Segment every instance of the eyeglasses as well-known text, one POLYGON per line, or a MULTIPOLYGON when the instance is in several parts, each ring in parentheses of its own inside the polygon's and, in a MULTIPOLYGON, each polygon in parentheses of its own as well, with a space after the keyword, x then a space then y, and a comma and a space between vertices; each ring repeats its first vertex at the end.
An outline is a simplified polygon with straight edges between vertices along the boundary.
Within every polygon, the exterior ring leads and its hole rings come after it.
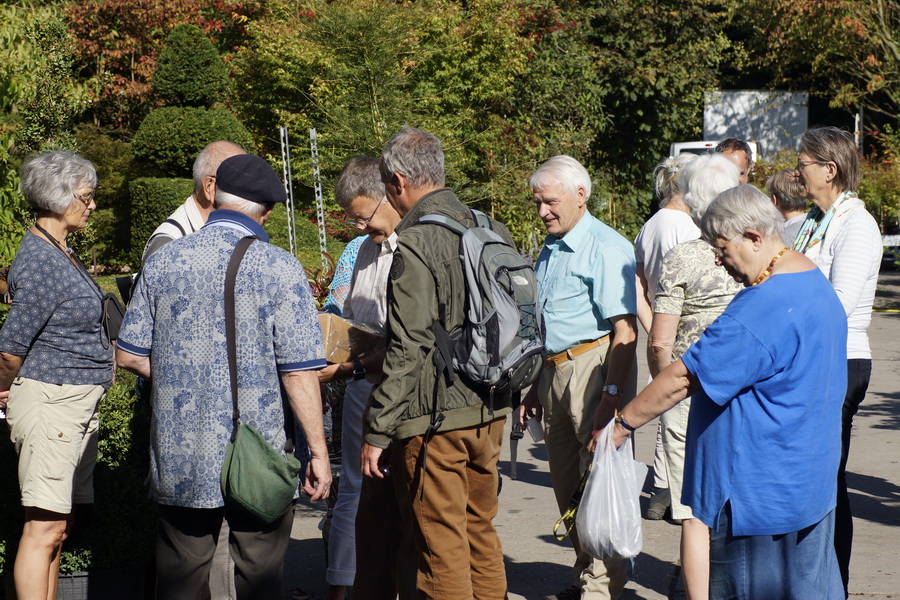
POLYGON ((96 188, 87 194, 83 194, 73 193, 73 196, 78 200, 82 202, 87 208, 95 198, 96 188))
POLYGON ((805 161, 799 159, 795 168, 796 171, 800 171, 807 166, 814 164, 824 165, 829 163, 826 161, 819 161, 815 160, 805 161))
POLYGON ((362 219, 355 219, 354 222, 357 227, 363 228, 368 227, 370 223, 375 216, 380 206, 387 202, 386 194, 379 202, 376 206, 372 213, 368 218, 362 219))
POLYGON ((718 258, 722 258, 724 255, 725 249, 732 240, 738 237, 743 236, 743 233, 738 233, 730 238, 720 247, 714 246, 716 245, 711 245, 714 255, 718 258))

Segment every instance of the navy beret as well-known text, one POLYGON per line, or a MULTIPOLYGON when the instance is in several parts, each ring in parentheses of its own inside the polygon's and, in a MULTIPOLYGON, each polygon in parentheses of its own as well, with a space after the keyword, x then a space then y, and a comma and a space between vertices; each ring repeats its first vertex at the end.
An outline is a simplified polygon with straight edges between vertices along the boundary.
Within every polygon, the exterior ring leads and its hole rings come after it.
POLYGON ((218 189, 244 199, 262 204, 286 202, 287 196, 283 185, 277 174, 265 160, 258 156, 251 154, 240 154, 225 159, 220 165, 216 173, 216 184, 218 189))

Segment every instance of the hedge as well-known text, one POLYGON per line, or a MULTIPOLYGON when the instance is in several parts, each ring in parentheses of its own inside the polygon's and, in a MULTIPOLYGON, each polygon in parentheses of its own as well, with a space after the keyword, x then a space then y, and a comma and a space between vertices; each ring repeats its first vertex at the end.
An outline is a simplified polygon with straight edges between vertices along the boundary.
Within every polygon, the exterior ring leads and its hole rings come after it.
POLYGON ((183 107, 164 107, 152 111, 141 124, 132 142, 132 152, 137 159, 149 162, 171 177, 191 177, 191 171, 194 160, 204 147, 217 140, 227 140, 239 145, 250 152, 253 148, 253 139, 245 128, 229 110, 183 107))
POLYGON ((189 179, 147 178, 139 178, 132 181, 129 186, 131 203, 131 236, 129 252, 129 260, 134 271, 140 267, 141 254, 147 241, 157 227, 193 193, 193 181, 189 179))
POLYGON ((152 86, 167 105, 186 106, 211 106, 223 96, 228 86, 228 69, 220 57, 215 47, 198 26, 190 24, 183 24, 176 27, 169 36, 159 58, 152 80, 152 86))

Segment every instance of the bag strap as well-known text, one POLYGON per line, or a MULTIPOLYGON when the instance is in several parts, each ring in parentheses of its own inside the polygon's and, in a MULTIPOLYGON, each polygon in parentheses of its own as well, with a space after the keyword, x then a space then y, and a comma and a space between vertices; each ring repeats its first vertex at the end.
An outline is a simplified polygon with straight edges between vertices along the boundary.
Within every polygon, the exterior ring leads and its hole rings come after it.
POLYGON ((182 238, 187 235, 187 233, 183 226, 179 222, 171 218, 167 218, 163 223, 174 225, 181 233, 182 238))
POLYGON ((238 404, 235 317, 235 283, 238 270, 243 257, 247 250, 254 240, 261 239, 257 236, 248 236, 239 240, 232 254, 227 267, 225 281, 225 293, 224 297, 225 307, 226 334, 227 354, 233 405, 233 416, 234 426, 231 438, 233 443, 240 423, 240 414, 238 404))

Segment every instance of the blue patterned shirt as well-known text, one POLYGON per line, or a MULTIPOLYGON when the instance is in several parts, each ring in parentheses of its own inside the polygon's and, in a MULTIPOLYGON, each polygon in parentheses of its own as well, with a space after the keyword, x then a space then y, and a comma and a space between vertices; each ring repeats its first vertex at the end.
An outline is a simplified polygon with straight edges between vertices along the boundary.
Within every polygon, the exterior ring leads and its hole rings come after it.
POLYGON ((238 272, 235 289, 239 402, 242 422, 255 427, 279 451, 285 443, 280 373, 325 367, 325 361, 317 315, 302 266, 291 254, 267 243, 268 237, 254 220, 232 210, 216 210, 200 231, 162 246, 148 261, 137 285, 117 345, 123 350, 138 356, 150 356, 152 374, 151 497, 160 504, 209 509, 223 505, 219 476, 232 429, 232 407, 225 335, 224 302, 225 271, 232 252, 240 237, 257 234, 265 241, 256 241, 249 247, 238 272))
POLYGON ((8 317, 0 333, 0 351, 25 358, 18 376, 52 384, 93 385, 109 386, 112 374, 112 346, 105 338, 101 323, 101 293, 88 274, 74 264, 57 248, 29 231, 24 236, 10 270, 8 281, 13 301, 8 317))

